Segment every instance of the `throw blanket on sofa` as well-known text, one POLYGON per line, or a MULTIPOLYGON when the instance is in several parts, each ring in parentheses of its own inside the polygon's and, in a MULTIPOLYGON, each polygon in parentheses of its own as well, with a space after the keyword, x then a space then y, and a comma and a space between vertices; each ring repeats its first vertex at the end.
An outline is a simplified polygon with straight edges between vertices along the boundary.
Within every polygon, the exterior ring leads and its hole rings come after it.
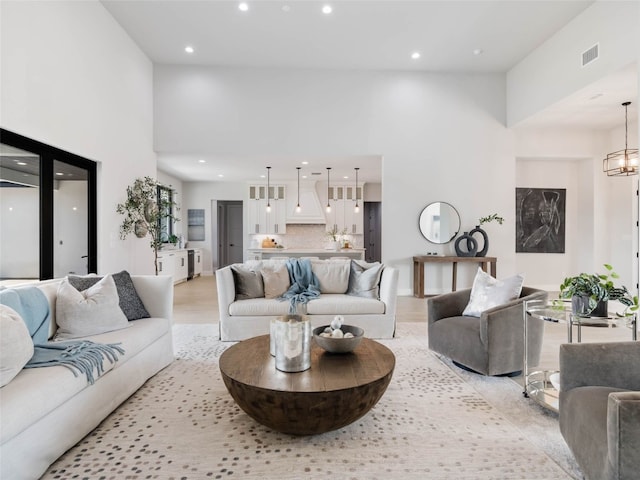
POLYGON ((296 314, 298 304, 306 304, 308 301, 318 297, 320 293, 318 281, 312 270, 310 260, 306 259, 289 258, 286 263, 291 283, 290 289, 277 299, 282 301, 286 300, 290 301, 289 314, 296 314))
POLYGON ((0 302, 16 311, 20 316, 27 326, 34 343, 34 354, 24 368, 35 368, 60 365, 70 369, 76 378, 79 374, 84 374, 91 385, 95 382, 94 369, 99 377, 103 372, 103 359, 108 359, 112 364, 118 360, 117 354, 125 354, 124 350, 116 344, 101 344, 85 340, 61 342, 47 342, 51 318, 48 300, 42 291, 36 287, 27 287, 16 289, 8 289, 0 291, 0 302))
POLYGON ((112 363, 118 361, 117 353, 124 355, 124 350, 117 344, 101 344, 85 340, 80 341, 52 342, 42 345, 34 345, 34 355, 24 368, 35 368, 53 366, 63 366, 71 370, 76 378, 79 374, 84 374, 91 385, 95 382, 94 369, 99 377, 104 372, 103 365, 103 359, 107 359, 112 363))

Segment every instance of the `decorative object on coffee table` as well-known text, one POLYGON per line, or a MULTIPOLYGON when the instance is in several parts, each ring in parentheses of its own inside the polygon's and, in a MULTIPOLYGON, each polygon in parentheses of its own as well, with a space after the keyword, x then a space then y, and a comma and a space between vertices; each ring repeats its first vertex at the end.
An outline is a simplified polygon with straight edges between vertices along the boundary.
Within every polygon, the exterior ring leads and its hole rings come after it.
POLYGON ((297 435, 311 435, 335 430, 352 423, 367 413, 381 398, 390 382, 395 366, 395 356, 386 346, 365 337, 351 355, 336 355, 328 354, 315 344, 311 348, 311 368, 303 372, 285 373, 275 369, 275 359, 269 354, 269 334, 244 340, 230 347, 220 356, 219 365, 223 380, 230 394, 243 411, 259 423, 280 432, 297 435))
POLYGON ((359 327, 348 325, 342 325, 339 329, 343 335, 342 337, 332 335, 325 331, 328 329, 332 330, 331 326, 324 326, 318 327, 313 330, 313 336, 316 343, 323 349, 330 353, 348 353, 353 351, 360 343, 364 336, 364 330, 359 327), (322 336, 323 333, 327 334, 329 336, 322 336))
POLYGON ((275 324, 275 331, 276 335, 275 344, 275 368, 284 372, 300 372, 309 369, 311 365, 310 350, 310 332, 311 328, 309 318, 303 315, 292 314, 282 316, 277 318, 275 324))

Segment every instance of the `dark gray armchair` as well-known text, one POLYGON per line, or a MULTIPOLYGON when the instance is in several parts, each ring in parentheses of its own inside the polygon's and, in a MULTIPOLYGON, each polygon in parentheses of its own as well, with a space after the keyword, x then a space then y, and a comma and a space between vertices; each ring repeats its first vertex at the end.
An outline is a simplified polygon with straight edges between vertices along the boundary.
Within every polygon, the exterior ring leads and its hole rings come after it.
MULTIPOLYGON (((523 310, 525 301, 534 300, 546 300, 548 292, 523 286, 520 298, 490 309, 483 312, 480 318, 461 315, 469 301, 471 289, 462 290, 433 297, 428 299, 428 342, 429 348, 476 372, 486 375, 500 375, 513 373, 523 370, 524 331, 523 310)), ((529 330, 529 359, 534 365, 538 364, 542 343, 543 324, 536 322, 529 330)))
POLYGON ((640 342, 611 342, 604 343, 563 344, 560 348, 560 376, 559 419, 560 431, 587 479, 594 480, 637 480, 640 476, 640 342))

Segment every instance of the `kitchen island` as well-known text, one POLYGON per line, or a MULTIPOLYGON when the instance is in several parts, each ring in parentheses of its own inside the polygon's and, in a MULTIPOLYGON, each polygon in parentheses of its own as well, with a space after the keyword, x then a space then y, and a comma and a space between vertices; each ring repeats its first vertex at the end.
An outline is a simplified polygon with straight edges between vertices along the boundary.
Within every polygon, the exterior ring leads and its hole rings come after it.
POLYGON ((276 257, 290 257, 294 258, 307 257, 317 257, 320 259, 327 259, 333 257, 346 257, 358 260, 364 260, 365 252, 365 248, 355 248, 332 250, 317 248, 252 248, 247 250, 247 260, 257 260, 268 259, 276 257))

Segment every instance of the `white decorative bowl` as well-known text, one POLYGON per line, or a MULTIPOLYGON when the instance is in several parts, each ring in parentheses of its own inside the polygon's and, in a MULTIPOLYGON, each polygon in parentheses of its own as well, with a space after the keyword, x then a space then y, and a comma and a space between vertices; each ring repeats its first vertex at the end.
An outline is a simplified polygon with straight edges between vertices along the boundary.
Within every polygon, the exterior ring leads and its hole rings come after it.
POLYGON ((560 391, 560 372, 556 372, 549 375, 549 380, 553 386, 557 391, 560 391))
POLYGON ((353 351, 358 346, 362 339, 365 331, 359 327, 347 325, 342 325, 341 330, 345 333, 352 333, 354 337, 348 338, 344 338, 324 337, 320 336, 329 325, 318 327, 313 330, 313 337, 316 343, 322 348, 328 352, 333 353, 348 353, 353 351))

